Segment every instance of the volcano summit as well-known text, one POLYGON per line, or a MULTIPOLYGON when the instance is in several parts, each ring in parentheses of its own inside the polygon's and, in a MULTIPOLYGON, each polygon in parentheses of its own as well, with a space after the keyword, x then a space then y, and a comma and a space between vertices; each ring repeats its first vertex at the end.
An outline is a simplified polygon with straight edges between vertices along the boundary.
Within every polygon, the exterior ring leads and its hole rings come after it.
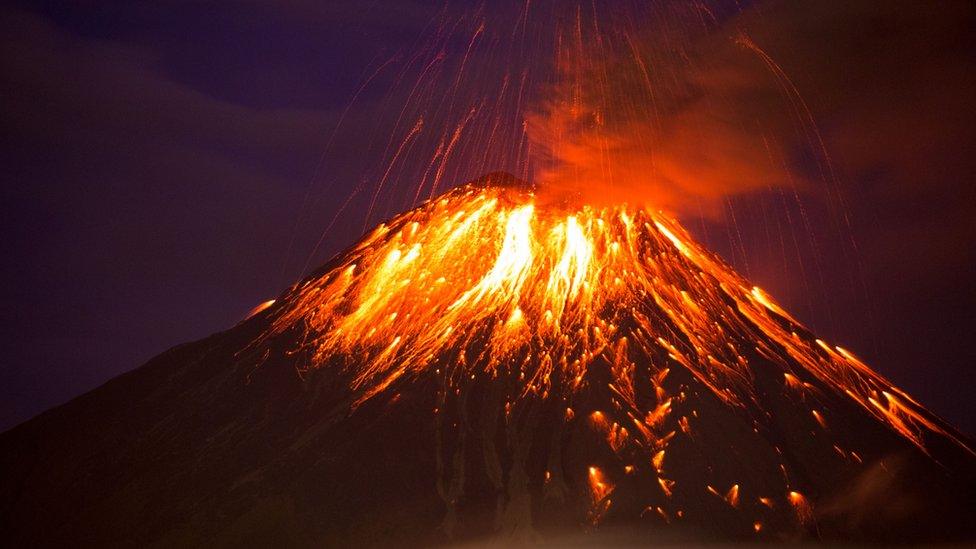
POLYGON ((972 538, 968 523, 976 516, 976 459, 969 441, 843 349, 819 340, 766 295, 692 240, 672 218, 646 208, 581 206, 541 200, 529 187, 493 175, 480 183, 459 187, 381 225, 329 264, 230 330, 168 351, 148 364, 0 436, 2 472, 0 538, 9 544, 216 545, 426 545, 491 541, 647 543, 674 540, 960 541, 972 538))

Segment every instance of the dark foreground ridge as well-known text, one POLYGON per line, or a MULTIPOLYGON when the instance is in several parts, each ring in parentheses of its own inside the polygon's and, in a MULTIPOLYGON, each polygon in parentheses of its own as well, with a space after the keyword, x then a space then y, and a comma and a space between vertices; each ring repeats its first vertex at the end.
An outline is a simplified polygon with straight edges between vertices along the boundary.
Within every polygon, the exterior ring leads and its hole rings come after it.
MULTIPOLYGON (((404 377, 367 399, 351 390, 351 376, 371 358, 329 358, 316 368, 305 324, 279 326, 307 290, 336 273, 352 250, 281 296, 274 305, 224 332, 174 348, 89 393, 0 435, 0 545, 8 547, 79 546, 399 546, 532 543, 633 545, 655 543, 773 541, 882 543, 973 542, 976 507, 976 461, 957 432, 932 417, 918 416, 944 432, 926 434, 918 445, 797 363, 788 363, 791 373, 758 347, 778 348, 774 342, 751 342, 727 330, 749 368, 751 395, 745 406, 732 406, 675 350, 631 352, 632 385, 627 400, 639 404, 641 416, 627 416, 619 383, 621 361, 608 351, 592 358, 569 405, 554 369, 551 388, 513 402, 501 364, 464 380, 463 390, 446 390, 442 372, 450 363, 465 362, 475 373, 481 356, 468 352, 489 339, 467 338, 465 353, 430 358, 431 371, 404 377), (635 447, 639 428, 654 434, 635 447)), ((670 337, 679 331, 649 298, 638 312, 649 326, 670 337)), ((512 176, 491 175, 463 189, 499 186, 517 193, 532 189, 512 176)), ((784 317, 777 317, 795 340, 816 349, 822 342, 784 317)), ((681 256, 662 238, 641 243, 642 250, 668 258, 681 256)), ((620 330, 638 331, 628 313, 613 320, 620 330)), ((732 319, 750 333, 762 332, 748 317, 732 319)), ((705 276, 692 270, 677 273, 700 282, 705 276)), ((390 235, 410 220, 390 221, 390 235)))

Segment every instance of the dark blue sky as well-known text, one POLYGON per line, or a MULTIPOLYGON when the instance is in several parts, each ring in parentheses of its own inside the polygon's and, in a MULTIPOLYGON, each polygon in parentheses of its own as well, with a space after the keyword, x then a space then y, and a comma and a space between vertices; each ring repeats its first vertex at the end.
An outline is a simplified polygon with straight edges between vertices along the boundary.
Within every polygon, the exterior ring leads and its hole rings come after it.
MULTIPOLYGON (((463 53, 464 41, 431 39, 442 1, 200 2, 25 2, 0 8, 0 129, 2 140, 3 359, 0 363, 0 430, 137 366, 170 346, 234 325, 254 304, 274 296, 303 272, 355 240, 364 226, 366 202, 358 194, 325 235, 323 231, 355 188, 376 182, 390 125, 412 66, 442 51, 451 60, 463 53)), ((688 222, 690 229, 830 340, 864 355, 873 367, 967 432, 976 433, 974 407, 976 304, 976 205, 974 161, 972 10, 955 6, 943 17, 906 6, 879 14, 847 7, 816 12, 822 19, 758 17, 759 33, 804 94, 820 125, 834 165, 843 212, 808 188, 803 201, 814 224, 849 216, 845 229, 806 234, 798 256, 787 261, 770 256, 770 223, 763 210, 778 197, 733 199, 741 224, 735 231, 688 222)), ((413 182, 392 181, 370 223, 410 202, 398 192, 413 182)), ((456 2, 449 7, 463 25, 466 10, 491 18, 492 9, 456 2)), ((474 70, 489 74, 506 62, 498 55, 474 70)), ((480 168, 450 172, 457 179, 476 176, 480 168)), ((801 215, 789 205, 778 216, 801 215)))
MULTIPOLYGON (((254 3, 169 4, 118 2, 50 2, 2 10, 2 51, 4 202, 4 357, 0 372, 0 427, 7 427, 136 366, 167 347, 232 325, 256 303, 276 294, 297 275, 298 266, 282 264, 306 187, 338 117, 370 63, 413 40, 431 14, 401 2, 332 2, 325 8, 254 3)), ((323 225, 310 224, 295 248, 307 254, 323 225)), ((326 244, 332 251, 355 236, 347 234, 326 244)), ((330 164, 329 169, 342 172, 342 160, 330 164)), ((321 206, 323 219, 335 205, 321 206)))

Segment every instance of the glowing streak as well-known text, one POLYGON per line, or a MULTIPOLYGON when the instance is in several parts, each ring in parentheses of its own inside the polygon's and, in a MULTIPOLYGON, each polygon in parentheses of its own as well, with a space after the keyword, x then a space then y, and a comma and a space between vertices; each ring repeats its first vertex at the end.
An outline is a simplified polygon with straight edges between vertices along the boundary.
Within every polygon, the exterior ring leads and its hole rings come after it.
POLYGON ((245 320, 249 319, 255 316, 264 311, 273 305, 276 301, 275 299, 271 299, 261 303, 255 307, 245 316, 245 320))
POLYGON ((788 494, 788 499, 793 507, 798 521, 802 524, 809 524, 813 519, 813 511, 811 506, 805 497, 801 493, 794 491, 790 491, 788 494))

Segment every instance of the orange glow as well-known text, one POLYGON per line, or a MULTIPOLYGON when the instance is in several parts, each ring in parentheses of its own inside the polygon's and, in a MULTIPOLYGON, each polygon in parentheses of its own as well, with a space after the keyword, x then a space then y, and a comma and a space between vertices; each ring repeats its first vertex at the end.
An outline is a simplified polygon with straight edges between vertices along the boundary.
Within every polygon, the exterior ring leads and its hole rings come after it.
POLYGON ((789 373, 784 373, 784 378, 786 385, 792 389, 798 390, 802 390, 804 386, 797 377, 789 373))
POLYGON ((656 471, 660 472, 663 470, 663 466, 665 455, 665 450, 659 450, 652 458, 652 463, 656 471))
POLYGON ((716 496, 722 499, 732 507, 738 507, 739 501, 739 488, 738 484, 733 484, 724 496, 711 485, 706 486, 707 491, 716 496))
POLYGON ((737 507, 739 502, 739 488, 738 484, 734 484, 729 490, 726 495, 724 499, 733 507, 737 507))
POLYGON ((812 409, 811 413, 813 417, 814 417, 818 424, 825 429, 827 429, 827 425, 826 422, 823 417, 818 411, 812 409))
POLYGON ((588 469, 588 480, 591 492, 592 504, 590 511, 590 519, 595 525, 611 506, 612 502, 609 497, 613 490, 614 485, 606 479, 602 471, 597 467, 591 465, 588 469))
POLYGON ((666 523, 670 523, 670 518, 664 510, 664 509, 659 506, 658 505, 655 509, 658 514, 666 523))
MULTIPOLYGON (((807 332, 763 291, 736 274, 716 256, 699 246, 675 220, 644 207, 576 205, 538 201, 532 191, 510 187, 467 185, 379 226, 337 261, 337 267, 295 288, 276 311, 265 339, 299 326, 307 331, 301 350, 311 349, 310 367, 341 368, 348 376, 355 407, 399 383, 427 376, 439 381, 445 394, 460 395, 471 381, 482 376, 510 381, 505 415, 512 414, 524 399, 565 398, 565 419, 573 419, 572 398, 588 383, 590 366, 597 361, 610 365, 614 410, 593 411, 588 417, 616 453, 636 447, 661 471, 664 449, 677 430, 690 434, 698 411, 690 408, 673 426, 670 414, 686 394, 670 395, 662 386, 670 372, 680 367, 729 407, 745 408, 758 399, 750 356, 760 356, 782 369, 786 386, 806 394, 821 386, 845 395, 877 419, 924 450, 927 432, 953 438, 930 414, 847 351, 797 335, 807 332), (658 399, 651 410, 638 406, 633 393, 637 383, 650 381, 658 399), (652 364, 649 380, 638 380, 636 364, 652 364)), ((812 415, 823 428, 827 425, 819 410, 812 415)))
POLYGON ((788 499, 792 505, 796 514, 798 521, 802 524, 808 524, 813 518, 813 511, 811 506, 804 496, 798 492, 794 491, 790 491, 788 494, 788 499))
POLYGON ((614 423, 607 434, 607 441, 610 447, 615 451, 621 450, 627 442, 629 437, 629 432, 624 428, 614 423))
POLYGON ((672 493, 672 489, 675 483, 674 481, 662 478, 663 477, 658 477, 658 483, 664 493, 667 497, 671 497, 672 493))
POLYGON ((255 307, 245 316, 245 320, 249 319, 271 307, 276 301, 275 299, 271 299, 261 303, 255 307))
POLYGON ((648 413, 645 419, 645 423, 652 428, 659 427, 670 411, 670 408, 673 400, 669 398, 659 405, 653 410, 648 413))
POLYGON ((595 502, 601 500, 609 494, 613 487, 613 484, 607 482, 601 470, 594 466, 588 467, 588 475, 592 496, 595 502))

